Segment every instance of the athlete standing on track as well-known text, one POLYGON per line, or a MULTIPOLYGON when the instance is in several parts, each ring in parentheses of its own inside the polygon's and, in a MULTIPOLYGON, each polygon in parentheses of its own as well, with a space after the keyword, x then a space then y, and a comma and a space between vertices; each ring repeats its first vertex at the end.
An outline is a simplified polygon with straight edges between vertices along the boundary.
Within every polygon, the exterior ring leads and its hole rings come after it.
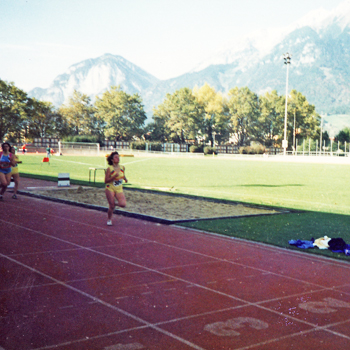
POLYGON ((11 180, 11 167, 16 165, 15 162, 14 158, 10 152, 10 143, 6 142, 2 144, 2 150, 0 153, 0 189, 1 187, 0 194, 0 200, 4 199, 3 198, 3 195, 5 192, 11 180))
POLYGON ((126 200, 125 196, 123 192, 123 188, 122 184, 123 180, 127 183, 127 180, 125 176, 125 167, 119 164, 119 156, 118 152, 113 152, 106 158, 109 165, 106 171, 105 176, 105 185, 106 183, 105 191, 106 197, 109 204, 107 225, 112 226, 112 220, 111 222, 113 212, 116 205, 115 200, 117 198, 117 205, 121 207, 126 207, 126 200))

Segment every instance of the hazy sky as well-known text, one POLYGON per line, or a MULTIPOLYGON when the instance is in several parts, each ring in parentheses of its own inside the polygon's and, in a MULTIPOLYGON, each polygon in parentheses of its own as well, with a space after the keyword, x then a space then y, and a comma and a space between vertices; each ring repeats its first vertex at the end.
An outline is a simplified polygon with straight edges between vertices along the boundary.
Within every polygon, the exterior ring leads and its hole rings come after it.
POLYGON ((329 11, 344 0, 295 0, 291 1, 271 0, 0 0, 0 79, 14 82, 16 86, 27 91, 35 87, 47 88, 56 76, 65 72, 69 66, 89 58, 93 58, 109 53, 123 57, 160 79, 167 79, 187 72, 197 64, 229 42, 242 35, 264 28, 288 26, 308 13, 321 7, 329 11))

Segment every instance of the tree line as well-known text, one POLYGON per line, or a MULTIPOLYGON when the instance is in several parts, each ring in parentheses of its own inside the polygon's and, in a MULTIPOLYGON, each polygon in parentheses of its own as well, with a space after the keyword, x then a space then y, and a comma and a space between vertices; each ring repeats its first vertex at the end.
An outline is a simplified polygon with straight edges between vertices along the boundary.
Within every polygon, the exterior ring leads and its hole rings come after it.
MULTIPOLYGON (((153 110, 153 122, 151 126, 151 137, 170 139, 175 142, 183 142, 188 139, 204 141, 213 145, 214 139, 218 144, 231 142, 239 146, 247 145, 252 141, 256 141, 266 146, 280 146, 284 135, 285 97, 278 95, 277 91, 267 92, 263 95, 259 96, 246 87, 230 89, 226 96, 205 83, 202 87, 193 89, 183 88, 172 94, 167 94, 165 101, 153 110)), ((309 104, 304 95, 293 89, 288 97, 288 109, 287 113, 289 146, 293 143, 293 136, 298 134, 298 138, 315 138, 320 136, 320 116, 316 113, 315 106, 309 104)))
POLYGON ((0 80, 0 140, 8 139, 13 142, 28 141, 38 138, 58 137, 62 139, 83 135, 97 139, 102 142, 105 138, 119 140, 129 140, 141 138, 144 132, 146 117, 140 95, 128 95, 118 87, 112 87, 107 91, 92 104, 90 97, 75 90, 67 103, 58 108, 54 107, 52 103, 38 100, 30 97, 23 91, 13 84, 0 80))
MULTIPOLYGON (((92 103, 88 96, 76 90, 65 104, 56 109, 50 102, 39 101, 29 96, 13 84, 0 80, 0 140, 7 139, 12 142, 29 141, 34 138, 47 137, 58 137, 62 139, 82 135, 87 135, 101 141, 106 139, 118 141, 146 140, 151 141, 183 143, 189 142, 197 144, 204 143, 212 145, 232 143, 240 146, 249 145, 251 141, 256 141, 266 146, 275 146, 280 147, 284 136, 285 96, 278 95, 276 91, 267 92, 260 96, 246 87, 235 87, 226 94, 217 91, 207 84, 191 89, 185 87, 167 95, 161 104, 153 108, 153 121, 145 125, 147 118, 141 98, 138 94, 129 95, 119 87, 111 87, 92 103)), ((315 109, 299 91, 292 90, 287 100, 288 144, 292 146, 295 139, 317 139, 320 135, 320 118, 315 109)))

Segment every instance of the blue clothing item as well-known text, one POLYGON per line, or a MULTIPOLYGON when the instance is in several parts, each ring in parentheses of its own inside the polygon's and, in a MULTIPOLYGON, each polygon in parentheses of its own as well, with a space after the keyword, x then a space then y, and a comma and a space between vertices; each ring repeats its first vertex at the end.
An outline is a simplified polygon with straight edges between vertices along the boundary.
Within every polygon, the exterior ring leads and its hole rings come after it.
POLYGON ((346 242, 341 238, 333 238, 328 242, 329 248, 329 249, 333 251, 334 252, 344 252, 344 251, 346 248, 346 242))
POLYGON ((10 155, 6 156, 1 152, 0 161, 1 165, 0 168, 0 172, 4 174, 7 174, 11 172, 10 157, 10 155))
POLYGON ((343 253, 348 256, 350 255, 350 246, 349 244, 345 244, 345 245, 343 249, 331 249, 329 248, 332 252, 337 253, 343 253))
POLYGON ((350 256, 350 245, 348 244, 347 243, 345 250, 344 251, 345 255, 350 256))
POLYGON ((290 240, 288 243, 302 249, 307 249, 314 248, 313 241, 314 243, 314 240, 310 241, 302 240, 297 239, 299 240, 290 240))

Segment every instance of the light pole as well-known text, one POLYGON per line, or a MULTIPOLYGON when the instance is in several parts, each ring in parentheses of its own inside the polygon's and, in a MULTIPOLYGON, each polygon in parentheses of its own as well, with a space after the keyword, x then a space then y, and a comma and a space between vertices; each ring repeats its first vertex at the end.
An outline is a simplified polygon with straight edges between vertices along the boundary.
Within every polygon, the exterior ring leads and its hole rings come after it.
POLYGON ((287 66, 287 70, 286 87, 286 92, 285 111, 284 130, 284 139, 282 143, 282 147, 284 148, 284 155, 286 155, 288 145, 287 136, 287 108, 288 90, 288 81, 289 65, 291 62, 291 55, 287 52, 288 53, 284 54, 284 64, 288 65, 287 66))
POLYGON ((323 129, 322 131, 323 127, 323 116, 321 116, 321 125, 320 140, 320 157, 322 154, 322 135, 323 129))
POLYGON ((296 143, 295 145, 296 141, 295 143, 296 139, 296 109, 294 109, 294 119, 293 134, 293 148, 294 154, 298 154, 296 152, 296 143))

